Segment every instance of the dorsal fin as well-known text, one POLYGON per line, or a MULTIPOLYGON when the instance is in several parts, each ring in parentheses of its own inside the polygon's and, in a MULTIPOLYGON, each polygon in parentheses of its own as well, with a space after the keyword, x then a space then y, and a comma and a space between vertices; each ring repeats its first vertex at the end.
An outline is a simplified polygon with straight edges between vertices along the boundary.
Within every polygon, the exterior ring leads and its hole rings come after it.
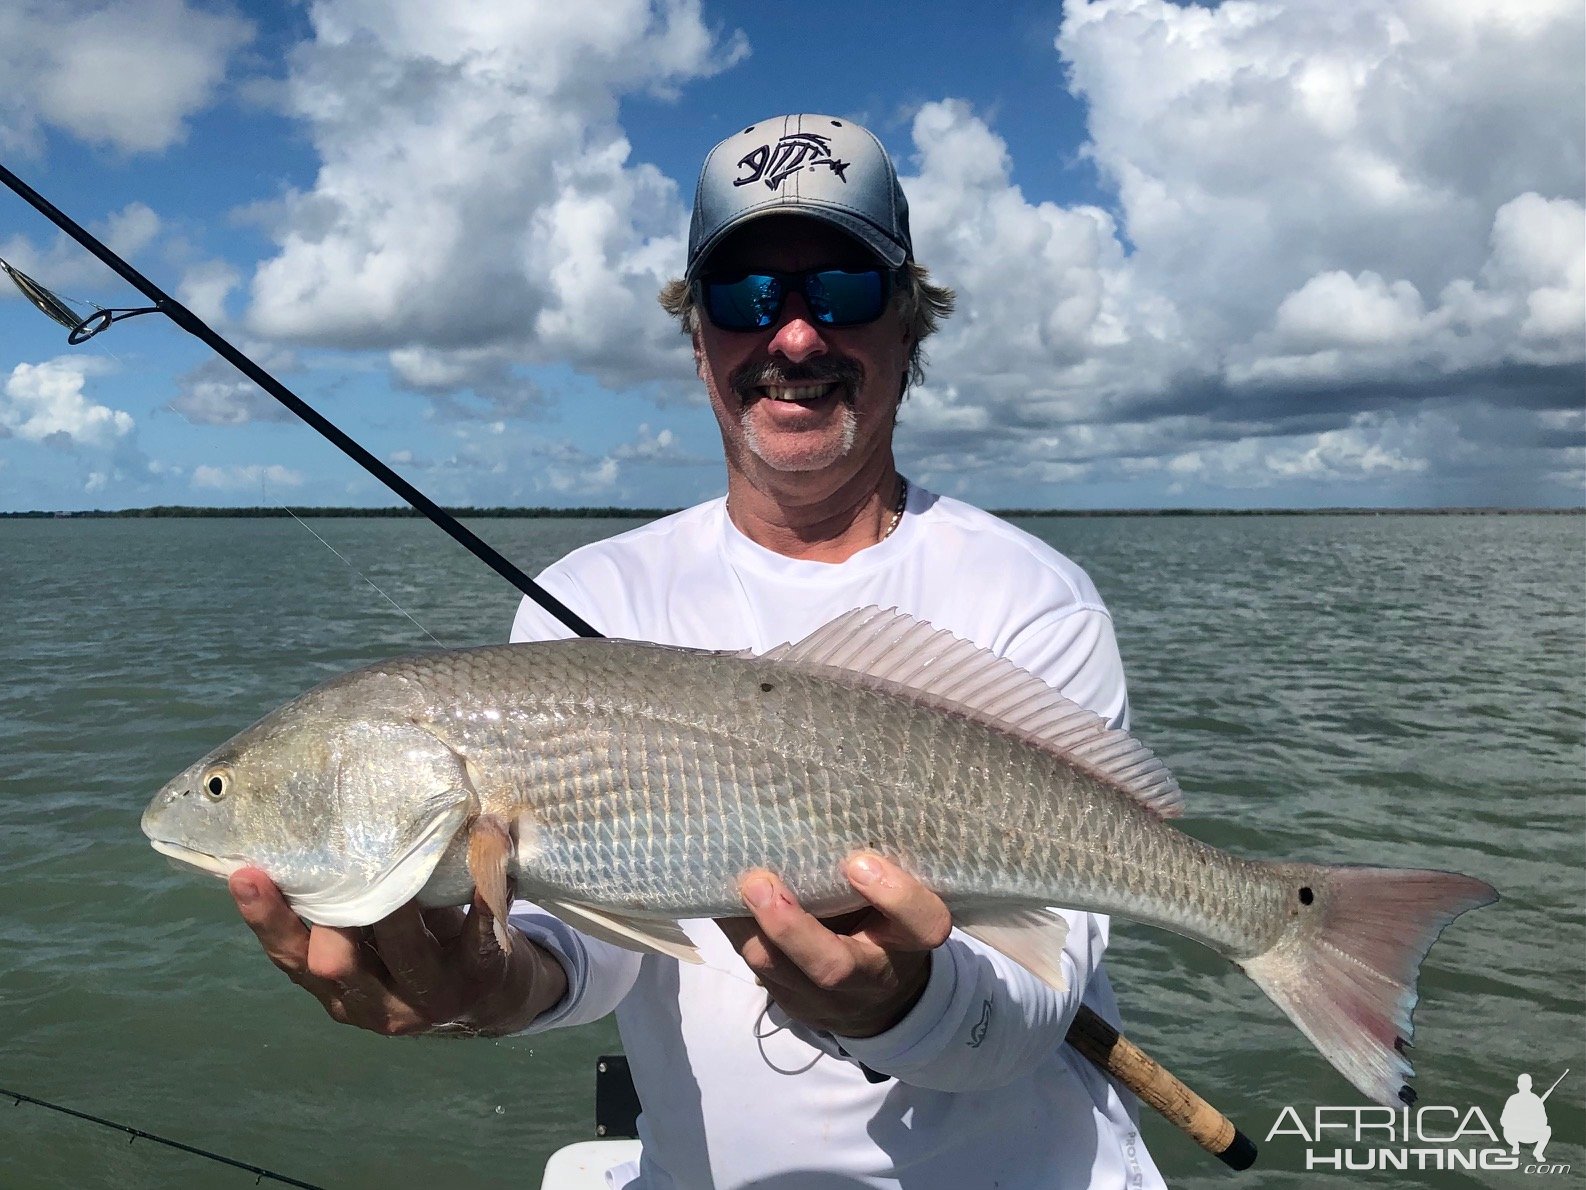
POLYGON ((814 669, 843 671, 865 682, 959 713, 1065 758, 1162 817, 1177 817, 1182 811, 1183 793, 1165 764, 1126 731, 1109 728, 1103 718, 1060 694, 1039 678, 971 642, 893 609, 870 606, 841 615, 797 643, 780 645, 764 654, 764 659, 814 669))

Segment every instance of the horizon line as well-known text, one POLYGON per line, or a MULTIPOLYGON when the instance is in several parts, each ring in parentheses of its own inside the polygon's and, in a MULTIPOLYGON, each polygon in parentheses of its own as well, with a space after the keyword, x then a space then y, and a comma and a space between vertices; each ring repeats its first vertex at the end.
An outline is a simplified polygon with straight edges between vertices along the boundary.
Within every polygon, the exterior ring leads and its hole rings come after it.
MULTIPOLYGON (((1051 508, 1011 507, 986 509, 990 514, 1004 518, 1055 517, 1267 516, 1368 515, 1472 516, 1479 515, 1586 515, 1586 504, 1578 505, 1495 506, 1430 505, 1426 506, 1202 507, 1172 506, 1125 508, 1051 508)), ((51 509, 0 511, 0 519, 116 519, 207 518, 268 519, 294 516, 316 518, 425 518, 423 513, 407 505, 355 506, 313 505, 226 506, 222 505, 156 505, 130 508, 73 510, 51 509)), ((681 511, 681 507, 634 507, 611 505, 567 506, 458 506, 446 506, 446 511, 454 516, 496 519, 656 519, 681 511)))

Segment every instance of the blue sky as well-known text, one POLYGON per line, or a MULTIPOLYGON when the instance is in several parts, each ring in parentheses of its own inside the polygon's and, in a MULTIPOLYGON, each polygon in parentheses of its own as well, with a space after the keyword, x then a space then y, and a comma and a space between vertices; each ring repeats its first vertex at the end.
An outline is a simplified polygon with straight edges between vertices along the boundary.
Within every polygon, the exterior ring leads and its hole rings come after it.
MULTIPOLYGON (((0 20, 0 159, 434 497, 458 505, 682 505, 721 491, 719 444, 684 343, 652 301, 659 282, 679 271, 694 171, 710 144, 749 121, 800 109, 860 119, 890 146, 910 193, 918 257, 959 294, 960 310, 930 345, 928 377, 905 404, 897 448, 903 469, 917 482, 994 507, 1579 505, 1586 471, 1582 12, 1566 0, 1363 3, 1263 0, 1216 8, 1138 0, 984 5, 807 5, 476 3, 454 13, 420 0, 332 0, 292 6, 177 0, 65 6, 20 0, 0 20)), ((8 289, 0 298, 0 510, 191 504, 389 504, 387 493, 163 318, 137 318, 79 348, 8 289)), ((63 295, 113 306, 142 303, 13 196, 0 192, 0 255, 63 295)))

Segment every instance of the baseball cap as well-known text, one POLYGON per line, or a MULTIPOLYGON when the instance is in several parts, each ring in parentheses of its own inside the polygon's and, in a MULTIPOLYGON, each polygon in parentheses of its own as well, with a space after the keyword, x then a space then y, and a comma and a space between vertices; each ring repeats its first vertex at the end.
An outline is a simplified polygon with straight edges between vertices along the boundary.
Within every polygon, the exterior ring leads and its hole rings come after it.
POLYGON ((820 219, 859 239, 890 267, 897 268, 912 256, 907 203, 891 160, 875 135, 851 121, 813 113, 774 117, 749 126, 720 142, 708 155, 700 172, 691 222, 685 280, 692 282, 712 252, 731 231, 756 218, 773 214, 795 214, 820 219))

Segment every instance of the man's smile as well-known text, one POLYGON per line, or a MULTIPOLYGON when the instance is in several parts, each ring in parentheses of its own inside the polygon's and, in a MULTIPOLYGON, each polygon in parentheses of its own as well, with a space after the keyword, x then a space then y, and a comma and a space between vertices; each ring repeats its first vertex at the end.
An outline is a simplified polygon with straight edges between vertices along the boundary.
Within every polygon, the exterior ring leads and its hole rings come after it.
POLYGON ((845 387, 839 382, 808 382, 793 384, 770 384, 756 387, 753 391, 761 397, 778 402, 809 403, 817 401, 838 392, 845 387))
POLYGON ((729 384, 739 401, 742 413, 747 414, 752 407, 763 403, 791 414, 796 410, 827 411, 840 404, 852 409, 864 382, 864 369, 858 362, 845 356, 834 355, 803 363, 771 359, 741 366, 731 376, 729 384))

